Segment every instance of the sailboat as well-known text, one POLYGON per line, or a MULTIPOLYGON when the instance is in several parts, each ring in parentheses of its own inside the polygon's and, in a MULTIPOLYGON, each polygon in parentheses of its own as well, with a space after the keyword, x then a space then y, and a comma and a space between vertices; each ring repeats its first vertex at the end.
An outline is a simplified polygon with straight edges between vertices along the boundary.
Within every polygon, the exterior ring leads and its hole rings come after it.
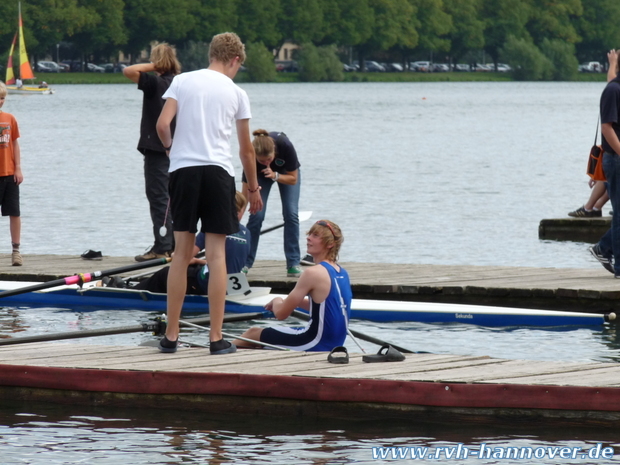
POLYGON ((34 80, 35 78, 28 57, 26 50, 23 31, 23 26, 21 14, 21 3, 19 3, 19 26, 18 31, 15 35, 9 53, 6 71, 6 78, 5 82, 9 93, 37 94, 43 94, 48 95, 54 93, 53 89, 47 87, 29 86, 21 84, 24 80, 34 80), (13 54, 19 36, 19 67, 18 80, 15 75, 13 68, 13 54))

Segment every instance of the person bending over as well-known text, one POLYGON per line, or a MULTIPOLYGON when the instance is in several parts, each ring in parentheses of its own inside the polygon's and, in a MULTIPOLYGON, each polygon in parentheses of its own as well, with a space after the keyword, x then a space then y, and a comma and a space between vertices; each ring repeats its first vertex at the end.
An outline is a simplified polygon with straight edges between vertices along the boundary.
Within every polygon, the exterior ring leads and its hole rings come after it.
MULTIPOLYGON (((252 327, 244 333, 242 337, 290 349, 302 351, 329 351, 338 346, 342 346, 346 338, 350 313, 352 294, 348 272, 337 263, 338 255, 343 239, 342 230, 334 223, 327 220, 318 220, 307 233, 307 251, 318 265, 307 269, 302 273, 295 287, 285 299, 278 297, 274 299, 265 306, 267 310, 272 311, 278 320, 285 320, 298 306, 310 312, 310 320, 307 326, 299 327, 291 327, 277 326, 265 328, 252 327)), ((261 345, 237 339, 233 343, 240 347, 253 347, 261 345)))

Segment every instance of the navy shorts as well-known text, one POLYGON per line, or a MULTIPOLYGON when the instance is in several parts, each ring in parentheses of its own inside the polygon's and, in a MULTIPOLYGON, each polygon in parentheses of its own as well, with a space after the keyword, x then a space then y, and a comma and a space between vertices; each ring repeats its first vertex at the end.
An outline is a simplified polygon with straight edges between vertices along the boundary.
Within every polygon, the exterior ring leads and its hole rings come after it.
POLYGON ((239 231, 239 223, 236 210, 235 197, 236 190, 234 177, 221 167, 212 165, 181 168, 170 173, 170 213, 172 218, 174 231, 196 233, 198 220, 201 220, 201 232, 228 235, 239 231))
POLYGON ((20 204, 19 185, 15 182, 13 174, 9 176, 4 176, 0 177, 0 194, 1 216, 9 216, 20 217, 20 204))

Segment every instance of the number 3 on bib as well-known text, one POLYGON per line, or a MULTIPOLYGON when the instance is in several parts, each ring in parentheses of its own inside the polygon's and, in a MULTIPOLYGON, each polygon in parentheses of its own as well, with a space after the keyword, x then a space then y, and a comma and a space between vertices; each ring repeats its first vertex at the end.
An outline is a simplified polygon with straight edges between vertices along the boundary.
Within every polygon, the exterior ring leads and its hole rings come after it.
POLYGON ((247 295, 252 292, 248 282, 247 277, 245 273, 236 273, 234 274, 229 274, 227 278, 227 295, 236 295, 240 294, 247 295))

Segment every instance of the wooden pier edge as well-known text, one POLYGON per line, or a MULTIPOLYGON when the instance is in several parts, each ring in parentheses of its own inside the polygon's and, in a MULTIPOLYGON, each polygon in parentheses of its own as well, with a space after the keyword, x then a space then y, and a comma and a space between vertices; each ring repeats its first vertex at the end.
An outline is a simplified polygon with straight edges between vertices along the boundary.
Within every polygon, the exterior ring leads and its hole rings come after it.
POLYGON ((613 426, 620 420, 620 388, 543 385, 487 384, 440 382, 396 381, 372 379, 341 379, 292 376, 254 375, 231 373, 199 373, 85 369, 6 365, 0 371, 0 396, 17 400, 103 406, 190 410, 208 413, 228 413, 262 415, 283 415, 356 420, 373 419, 392 419, 429 422, 464 421, 476 423, 509 423, 535 421, 543 423, 582 426, 613 426))

